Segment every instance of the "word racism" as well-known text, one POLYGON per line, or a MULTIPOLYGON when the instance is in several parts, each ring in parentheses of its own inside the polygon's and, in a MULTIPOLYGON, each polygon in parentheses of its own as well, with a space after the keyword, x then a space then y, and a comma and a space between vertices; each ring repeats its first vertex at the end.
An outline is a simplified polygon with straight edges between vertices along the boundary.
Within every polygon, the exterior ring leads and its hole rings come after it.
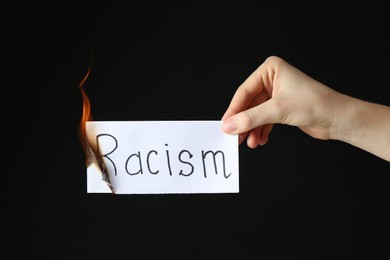
MULTIPOLYGON (((227 179, 232 175, 226 172, 225 159, 225 155, 223 151, 219 150, 201 150, 198 154, 194 154, 189 151, 184 149, 174 155, 169 149, 169 146, 166 142, 164 151, 151 150, 143 153, 140 151, 126 155, 126 160, 122 164, 127 174, 131 176, 134 176, 146 174, 156 175, 161 174, 166 174, 170 176, 176 175, 185 177, 189 177, 195 173, 195 165, 199 165, 199 162, 195 163, 196 158, 201 161, 202 168, 201 171, 205 179, 209 174, 213 173, 217 174, 222 172, 223 176, 227 179), (163 168, 159 162, 160 167, 156 166, 159 159, 164 161, 163 168), (172 163, 176 165, 180 165, 180 169, 173 170, 172 163)), ((107 152, 105 152, 100 156, 106 159, 112 164, 114 171, 114 175, 117 176, 117 172, 118 162, 115 162, 113 158, 119 146, 118 140, 113 135, 105 133, 103 133, 96 136, 97 149, 100 151, 100 139, 110 138, 115 143, 114 148, 107 152)))

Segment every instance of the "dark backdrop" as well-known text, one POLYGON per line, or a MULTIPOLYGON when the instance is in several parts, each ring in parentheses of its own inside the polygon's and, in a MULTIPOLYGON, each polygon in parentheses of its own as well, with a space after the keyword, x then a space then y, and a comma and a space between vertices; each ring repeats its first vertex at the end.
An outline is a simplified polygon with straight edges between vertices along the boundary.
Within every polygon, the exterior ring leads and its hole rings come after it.
POLYGON ((217 4, 210 1, 198 1, 186 4, 178 1, 120 4, 109 1, 99 4, 94 1, 73 4, 56 2, 45 4, 33 2, 1 7, 2 47, 4 67, 2 81, 2 162, 2 200, 1 253, 11 259, 25 255, 29 259, 67 259, 77 257, 89 259, 245 259, 249 258, 280 259, 388 259, 390 242, 390 163, 342 142, 314 140, 294 127, 276 125, 266 146, 255 150, 240 145, 240 193, 215 195, 144 195, 114 196, 110 194, 87 194, 85 160, 77 134, 82 111, 81 93, 77 86, 87 71, 92 53, 92 71, 85 88, 91 99, 93 116, 97 120, 220 120, 239 84, 270 55, 278 55, 313 77, 341 92, 370 101, 390 105, 389 82, 389 15, 386 7, 373 0, 364 4, 342 4, 338 1, 305 5, 298 3, 281 4, 276 1, 245 3, 241 1, 224 1, 217 4))

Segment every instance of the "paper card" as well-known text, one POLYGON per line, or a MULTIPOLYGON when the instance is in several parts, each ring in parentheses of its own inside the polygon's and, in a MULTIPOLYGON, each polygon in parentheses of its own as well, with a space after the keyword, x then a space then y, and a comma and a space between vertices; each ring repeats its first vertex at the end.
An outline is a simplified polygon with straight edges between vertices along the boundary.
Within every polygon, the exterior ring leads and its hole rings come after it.
MULTIPOLYGON (((221 129, 221 121, 89 121, 86 125, 87 138, 89 145, 99 152, 107 168, 111 183, 116 194, 148 194, 171 193, 239 193, 239 185, 238 135, 226 135, 221 129)), ((87 193, 111 193, 106 183, 102 179, 102 175, 95 163, 87 168, 87 193)))

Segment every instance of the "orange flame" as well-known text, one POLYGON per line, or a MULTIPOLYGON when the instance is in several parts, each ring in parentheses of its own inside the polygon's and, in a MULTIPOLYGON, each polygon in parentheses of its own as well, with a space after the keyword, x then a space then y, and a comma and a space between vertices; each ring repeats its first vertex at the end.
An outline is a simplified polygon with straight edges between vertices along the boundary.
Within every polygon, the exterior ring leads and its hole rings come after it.
POLYGON ((86 74, 80 83, 79 87, 81 91, 83 104, 83 112, 79 128, 79 135, 81 143, 85 153, 86 163, 87 168, 89 164, 89 160, 96 162, 100 170, 102 175, 102 179, 106 182, 111 191, 115 195, 113 187, 111 184, 109 175, 107 169, 101 156, 99 158, 99 155, 97 147, 91 147, 88 142, 86 130, 86 125, 87 121, 91 121, 92 119, 91 110, 91 106, 90 101, 83 87, 90 74, 91 70, 91 66, 92 62, 91 62, 86 74))
POLYGON ((83 105, 83 112, 79 128, 79 134, 80 140, 84 150, 86 158, 88 158, 87 145, 86 124, 87 121, 91 121, 92 119, 91 110, 91 106, 90 101, 85 91, 84 90, 84 84, 88 77, 89 77, 91 70, 91 64, 86 74, 80 83, 79 86, 81 90, 83 105))

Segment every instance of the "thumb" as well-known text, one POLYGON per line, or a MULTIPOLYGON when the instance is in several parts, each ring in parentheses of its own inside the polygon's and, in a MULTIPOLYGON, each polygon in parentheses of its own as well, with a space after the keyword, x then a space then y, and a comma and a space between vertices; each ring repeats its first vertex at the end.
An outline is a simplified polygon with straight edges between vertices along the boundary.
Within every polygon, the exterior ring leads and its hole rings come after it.
POLYGON ((255 128, 266 124, 279 123, 281 120, 281 114, 275 107, 275 103, 274 99, 269 99, 269 100, 257 106, 241 112, 232 116, 222 123, 222 129, 225 133, 232 134, 239 134, 247 132, 255 128))

